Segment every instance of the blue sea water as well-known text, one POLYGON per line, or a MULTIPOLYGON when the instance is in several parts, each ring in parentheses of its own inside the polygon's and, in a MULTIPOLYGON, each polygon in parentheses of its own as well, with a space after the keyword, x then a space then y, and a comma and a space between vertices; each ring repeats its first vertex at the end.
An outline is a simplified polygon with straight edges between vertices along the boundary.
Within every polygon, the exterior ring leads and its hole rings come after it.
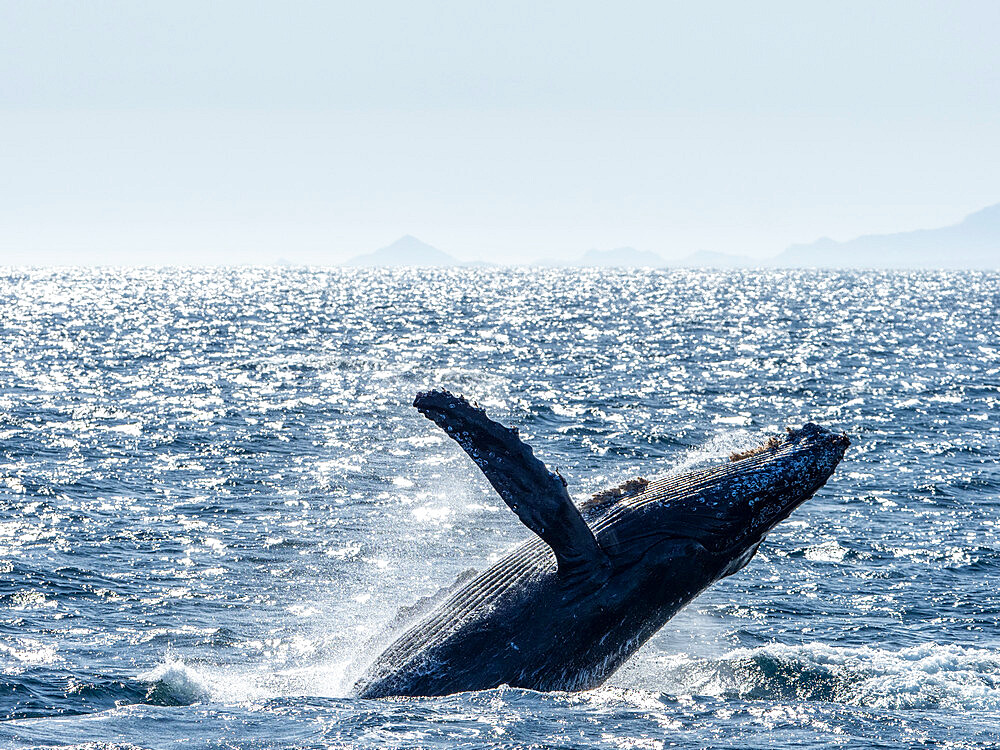
POLYGON ((1000 275, 976 273, 744 272, 471 269, 407 271, 237 268, 229 269, 8 269, 0 274, 0 747, 168 748, 529 747, 535 748, 996 747, 1000 738, 1000 275), (432 385, 462 392, 520 431, 579 498, 637 474, 649 477, 701 467, 806 420, 848 432, 854 444, 828 486, 773 531, 752 564, 695 599, 600 690, 544 694, 509 688, 430 699, 358 700, 350 685, 391 632, 396 610, 446 585, 465 569, 485 567, 528 535, 460 450, 409 405, 415 392, 432 385))

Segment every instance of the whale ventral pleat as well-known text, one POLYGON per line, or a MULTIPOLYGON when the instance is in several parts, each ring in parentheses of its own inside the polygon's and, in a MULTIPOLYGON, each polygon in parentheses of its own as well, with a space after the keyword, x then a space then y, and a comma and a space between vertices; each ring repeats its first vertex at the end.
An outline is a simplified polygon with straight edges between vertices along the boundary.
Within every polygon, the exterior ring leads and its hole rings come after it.
POLYGON ((648 480, 642 477, 634 477, 615 487, 597 493, 585 501, 579 506, 581 510, 588 510, 612 503, 623 498, 636 495, 644 491, 649 484, 648 480))

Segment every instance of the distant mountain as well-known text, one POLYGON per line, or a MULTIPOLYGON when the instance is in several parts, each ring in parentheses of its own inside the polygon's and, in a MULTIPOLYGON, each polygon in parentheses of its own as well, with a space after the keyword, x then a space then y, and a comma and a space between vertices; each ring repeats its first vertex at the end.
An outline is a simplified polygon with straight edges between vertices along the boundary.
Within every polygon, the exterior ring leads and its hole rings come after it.
POLYGON ((973 213, 957 224, 940 228, 879 235, 867 235, 843 243, 824 237, 810 244, 792 245, 768 264, 786 267, 956 269, 1000 269, 1000 203, 973 213))
POLYGON ((655 252, 638 250, 632 247, 621 247, 608 250, 602 250, 592 249, 588 251, 577 261, 571 264, 577 266, 600 267, 629 267, 634 268, 651 267, 655 268, 666 266, 666 261, 655 252))
MULTIPOLYGON (((868 235, 844 242, 823 238, 811 243, 792 245, 776 257, 764 260, 703 250, 669 262, 657 253, 629 247, 588 251, 575 261, 548 259, 537 261, 530 265, 554 267, 645 268, 712 268, 729 269, 771 267, 788 268, 835 268, 1000 269, 1000 203, 971 214, 958 224, 940 228, 879 235, 868 235)), ((435 267, 454 266, 493 266, 497 261, 477 261, 465 263, 407 234, 388 246, 347 261, 346 266, 390 267, 413 266, 435 267)))
POLYGON ((460 262, 453 257, 429 245, 410 235, 405 235, 391 244, 370 253, 358 256, 347 261, 342 265, 357 267, 400 267, 409 266, 436 267, 460 265, 460 262))

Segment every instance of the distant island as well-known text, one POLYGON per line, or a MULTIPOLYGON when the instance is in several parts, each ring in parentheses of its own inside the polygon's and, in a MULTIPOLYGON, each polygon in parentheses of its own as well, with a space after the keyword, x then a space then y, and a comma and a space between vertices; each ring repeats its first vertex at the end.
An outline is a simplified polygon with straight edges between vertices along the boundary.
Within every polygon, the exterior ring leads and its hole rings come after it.
POLYGON ((405 235, 389 245, 364 255, 356 256, 342 265, 357 267, 400 267, 404 266, 427 267, 437 267, 461 265, 454 257, 410 235, 405 235))
MULTIPOLYGON (((590 249, 575 260, 561 261, 546 259, 527 265, 613 268, 841 268, 910 269, 1000 269, 1000 203, 973 213, 957 224, 939 228, 878 235, 867 235, 843 242, 822 238, 811 243, 792 245, 776 256, 765 259, 702 250, 675 260, 668 260, 655 252, 628 247, 605 250, 590 249)), ((347 261, 344 265, 356 267, 435 267, 492 265, 481 261, 464 262, 410 235, 406 235, 387 246, 347 261)))
POLYGON ((1000 203, 970 214, 960 223, 940 228, 879 235, 866 235, 844 242, 823 238, 809 244, 793 245, 775 258, 774 265, 782 267, 951 269, 1000 269, 1000 203))

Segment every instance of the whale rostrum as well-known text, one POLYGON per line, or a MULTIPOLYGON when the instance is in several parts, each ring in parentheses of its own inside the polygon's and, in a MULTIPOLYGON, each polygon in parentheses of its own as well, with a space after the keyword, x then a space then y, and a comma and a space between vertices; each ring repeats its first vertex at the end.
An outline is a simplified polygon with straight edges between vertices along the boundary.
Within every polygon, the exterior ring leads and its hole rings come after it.
POLYGON ((413 406, 447 432, 476 463, 503 500, 536 536, 485 570, 456 582, 436 608, 424 613, 372 663, 354 687, 359 697, 431 696, 507 685, 537 690, 580 690, 598 686, 682 607, 715 581, 739 570, 750 561, 768 531, 826 483, 850 444, 847 437, 810 424, 714 467, 652 481, 639 478, 598 494, 578 508, 569 496, 564 479, 546 468, 516 431, 489 419, 481 409, 446 391, 419 392, 413 406))

